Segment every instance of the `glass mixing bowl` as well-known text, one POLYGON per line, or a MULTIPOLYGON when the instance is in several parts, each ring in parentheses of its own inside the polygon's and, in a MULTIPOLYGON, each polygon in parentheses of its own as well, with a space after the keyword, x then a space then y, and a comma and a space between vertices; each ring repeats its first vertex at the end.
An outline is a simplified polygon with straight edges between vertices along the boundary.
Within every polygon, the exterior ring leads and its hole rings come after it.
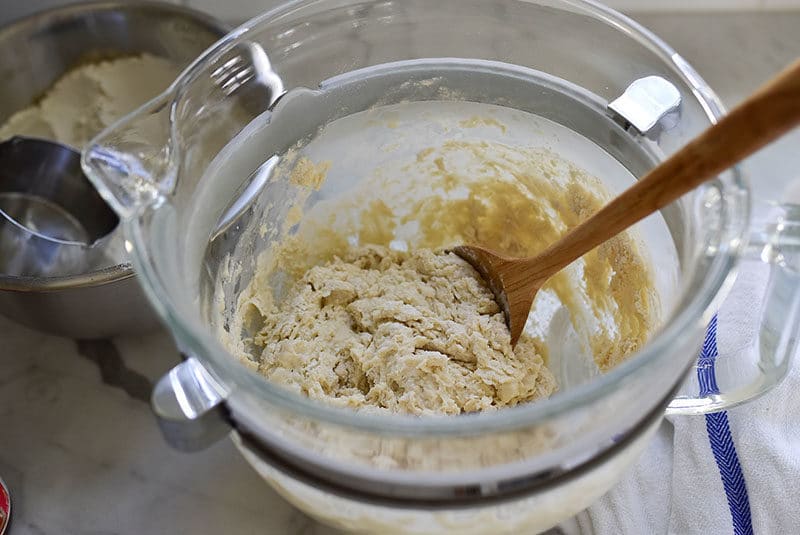
MULTIPOLYGON (((555 372, 561 389, 548 400, 493 412, 440 418, 369 414, 324 405, 272 384, 233 358, 218 338, 238 294, 252 276, 257 254, 273 246, 272 230, 285 229, 288 207, 303 191, 278 169, 288 150, 304 139, 320 145, 320 126, 378 106, 444 100, 497 105, 531 113, 548 125, 552 148, 618 190, 690 140, 722 114, 721 104, 708 86, 679 55, 636 23, 598 4, 583 1, 459 0, 423 1, 300 0, 277 8, 233 31, 188 68, 167 92, 97 137, 84 154, 84 169, 121 217, 134 264, 148 296, 188 358, 158 383, 152 403, 170 443, 185 450, 200 448, 230 431, 245 457, 283 495, 310 514, 345 529, 369 532, 498 532, 543 529, 584 508, 608 489, 635 458, 666 412, 698 414, 740 403, 768 390, 783 376, 796 343, 798 300, 796 208, 776 205, 769 226, 749 229, 749 193, 739 170, 732 170, 681 199, 637 227, 650 248, 663 307, 661 327, 633 357, 605 374, 575 365, 579 355, 560 354, 555 372), (720 356, 716 376, 720 392, 699 397, 696 379, 683 383, 693 366, 707 322, 732 281, 739 260, 768 263, 771 271, 760 327, 759 350, 752 360, 720 356)), ((357 147, 338 145, 344 164, 334 162, 323 189, 308 196, 304 209, 349 190, 348 177, 363 176, 378 164, 376 141, 362 135, 357 147)))

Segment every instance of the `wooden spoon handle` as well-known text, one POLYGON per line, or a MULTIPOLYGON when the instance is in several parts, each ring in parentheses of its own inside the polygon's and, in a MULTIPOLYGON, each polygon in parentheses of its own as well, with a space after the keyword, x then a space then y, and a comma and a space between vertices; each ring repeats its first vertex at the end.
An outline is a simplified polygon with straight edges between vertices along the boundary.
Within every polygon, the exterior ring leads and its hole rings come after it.
POLYGON ((544 273, 554 274, 587 252, 720 173, 782 135, 800 123, 800 59, 766 84, 722 119, 654 169, 591 217, 536 257, 536 270, 540 275, 544 273))

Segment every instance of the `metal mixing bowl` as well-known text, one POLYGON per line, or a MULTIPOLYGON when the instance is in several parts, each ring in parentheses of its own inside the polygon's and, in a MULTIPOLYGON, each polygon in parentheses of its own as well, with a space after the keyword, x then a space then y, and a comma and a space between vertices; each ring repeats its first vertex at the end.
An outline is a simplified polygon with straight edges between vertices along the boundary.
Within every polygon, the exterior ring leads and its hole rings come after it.
MULTIPOLYGON (((73 67, 91 61, 147 52, 170 60, 183 67, 228 31, 227 26, 207 15, 179 6, 157 2, 119 1, 83 3, 41 12, 0 29, 0 122, 35 101, 62 75, 73 67)), ((69 277, 47 278, 14 277, 0 274, 0 313, 22 324, 57 335, 88 339, 148 331, 159 324, 141 290, 129 264, 122 264, 101 270, 69 277)))

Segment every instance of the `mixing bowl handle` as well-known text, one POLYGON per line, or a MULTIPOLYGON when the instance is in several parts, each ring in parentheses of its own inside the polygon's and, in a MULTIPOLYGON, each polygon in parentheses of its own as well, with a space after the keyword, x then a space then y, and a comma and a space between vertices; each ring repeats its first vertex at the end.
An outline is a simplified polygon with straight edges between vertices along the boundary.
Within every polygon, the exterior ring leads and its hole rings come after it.
MULTIPOLYGON (((754 336, 754 350, 720 351, 716 344, 716 316, 711 323, 694 374, 689 381, 690 386, 699 396, 677 396, 667 408, 667 414, 703 414, 726 409, 753 399, 769 391, 781 381, 786 374, 792 358, 798 348, 800 325, 800 204, 777 206, 767 225, 752 232, 747 247, 743 250, 742 260, 764 264, 769 273, 754 336)), ((759 302, 755 297, 753 306, 759 302)))
POLYGON ((106 129, 93 139, 83 151, 82 164, 84 171, 100 194, 123 220, 130 218, 145 207, 171 195, 176 188, 179 166, 186 163, 181 153, 202 144, 205 153, 214 154, 221 148, 213 144, 224 138, 223 131, 233 137, 241 127, 237 119, 229 124, 220 122, 233 110, 231 102, 254 117, 272 108, 286 92, 283 81, 273 69, 269 58, 261 45, 251 42, 231 42, 223 40, 194 63, 168 90, 106 129), (208 145, 208 139, 193 135, 203 130, 198 124, 214 122, 214 142, 208 145), (189 118, 183 116, 187 114, 183 101, 203 99, 205 104, 189 118), (216 58, 213 62, 214 68, 203 66, 210 58, 216 58))
POLYGON ((175 89, 171 88, 102 132, 89 143, 82 153, 82 165, 84 172, 104 199, 122 219, 130 218, 138 210, 171 193, 175 185, 176 167, 179 160, 171 135, 170 108, 175 96, 175 89))
POLYGON ((171 446, 182 451, 196 451, 204 448, 228 434, 231 428, 228 422, 224 401, 226 394, 224 390, 195 358, 191 357, 175 367, 158 381, 152 393, 151 404, 164 437, 171 446))

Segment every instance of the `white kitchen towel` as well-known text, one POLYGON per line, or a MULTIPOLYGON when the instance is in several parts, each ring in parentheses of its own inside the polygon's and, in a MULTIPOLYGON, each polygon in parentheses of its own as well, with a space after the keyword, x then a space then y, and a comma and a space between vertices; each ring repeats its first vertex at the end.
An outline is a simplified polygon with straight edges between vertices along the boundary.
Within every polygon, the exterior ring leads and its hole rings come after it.
MULTIPOLYGON (((672 416, 667 418, 644 454, 613 489, 591 507, 559 528, 567 535, 648 534, 705 535, 800 534, 800 355, 795 355, 794 361, 782 383, 759 399, 727 411, 701 416, 672 416)), ((728 357, 743 352, 754 357, 761 300, 768 277, 767 266, 751 262, 744 264, 729 295, 708 327, 704 344, 698 359, 697 379, 701 393, 711 393, 716 389, 715 368, 728 357)))

